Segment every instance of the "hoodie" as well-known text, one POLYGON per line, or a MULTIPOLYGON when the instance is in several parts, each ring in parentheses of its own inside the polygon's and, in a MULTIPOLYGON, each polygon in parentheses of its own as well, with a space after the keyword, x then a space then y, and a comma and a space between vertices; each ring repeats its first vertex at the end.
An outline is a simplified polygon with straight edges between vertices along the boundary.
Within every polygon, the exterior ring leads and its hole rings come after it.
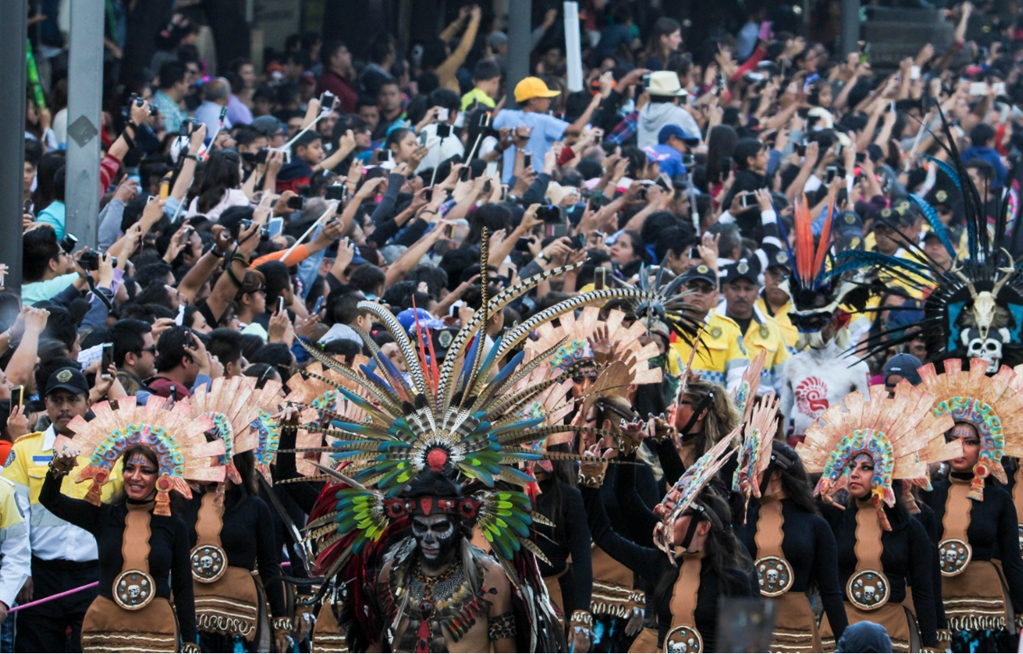
POLYGON ((658 143, 658 134, 663 127, 670 124, 678 125, 686 134, 697 135, 701 134, 699 126, 689 112, 678 106, 668 103, 656 103, 648 102, 639 113, 638 122, 638 148, 655 147, 658 143))

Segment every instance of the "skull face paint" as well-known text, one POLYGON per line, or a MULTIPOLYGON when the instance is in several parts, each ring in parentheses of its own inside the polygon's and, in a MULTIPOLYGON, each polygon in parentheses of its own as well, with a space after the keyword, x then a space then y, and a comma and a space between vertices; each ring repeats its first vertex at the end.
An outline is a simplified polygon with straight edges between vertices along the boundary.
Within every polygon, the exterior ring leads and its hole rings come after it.
POLYGON ((412 520, 412 532, 424 560, 432 565, 447 563, 455 553, 456 527, 452 517, 445 514, 438 514, 430 516, 414 516, 412 520))

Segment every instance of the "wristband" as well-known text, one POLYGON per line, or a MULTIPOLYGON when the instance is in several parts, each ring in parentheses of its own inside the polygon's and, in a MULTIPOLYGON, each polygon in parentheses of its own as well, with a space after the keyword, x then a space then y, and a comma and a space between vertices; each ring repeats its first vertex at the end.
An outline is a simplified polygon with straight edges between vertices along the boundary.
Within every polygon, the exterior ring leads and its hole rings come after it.
POLYGON ((233 261, 238 261, 242 263, 244 267, 249 268, 249 262, 247 258, 242 254, 238 253, 233 256, 231 260, 233 264, 233 261))
POLYGON ((221 252, 217 250, 216 246, 211 245, 207 252, 207 253, 212 255, 218 258, 223 258, 226 256, 226 252, 221 252))
POLYGON ((183 158, 193 160, 197 163, 201 162, 202 158, 198 155, 196 154, 188 153, 182 156, 185 157, 183 158))
POLYGON ((233 272, 231 266, 227 266, 225 270, 230 282, 240 289, 243 285, 233 272))
POLYGON ((577 476, 577 483, 581 486, 593 489, 599 489, 603 483, 605 476, 604 472, 597 476, 585 475, 581 470, 577 476))

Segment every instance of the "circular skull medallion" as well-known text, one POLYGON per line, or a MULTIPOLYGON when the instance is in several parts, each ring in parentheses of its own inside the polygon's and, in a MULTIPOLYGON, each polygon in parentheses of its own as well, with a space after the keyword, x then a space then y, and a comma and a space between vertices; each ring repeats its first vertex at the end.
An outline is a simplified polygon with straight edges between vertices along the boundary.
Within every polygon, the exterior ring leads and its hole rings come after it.
POLYGON ((664 643, 664 652, 668 654, 686 654, 699 653, 703 652, 703 643, 702 636, 695 628, 682 625, 674 628, 666 635, 664 643))
POLYGON ((226 570, 226 557, 224 551, 216 545, 207 544, 197 546, 191 551, 190 561, 193 578, 200 583, 211 583, 222 577, 226 570))
POLYGON ((757 560, 755 566, 761 595, 768 597, 777 597, 788 591, 793 583, 793 576, 791 567, 784 558, 773 556, 768 556, 757 560))
POLYGON ((847 598, 853 605, 862 610, 875 610, 886 604, 889 598, 890 588, 887 578, 882 572, 871 570, 863 570, 850 577, 846 589, 847 598))
POLYGON ((148 573, 138 570, 130 570, 120 574, 115 580, 113 588, 113 598, 120 607, 130 611, 142 609, 150 603, 155 596, 155 585, 153 579, 148 573))
POLYGON ((967 543, 958 539, 947 539, 940 542, 939 547, 939 562, 942 576, 955 576, 961 574, 965 569, 969 563, 972 557, 972 547, 967 543))

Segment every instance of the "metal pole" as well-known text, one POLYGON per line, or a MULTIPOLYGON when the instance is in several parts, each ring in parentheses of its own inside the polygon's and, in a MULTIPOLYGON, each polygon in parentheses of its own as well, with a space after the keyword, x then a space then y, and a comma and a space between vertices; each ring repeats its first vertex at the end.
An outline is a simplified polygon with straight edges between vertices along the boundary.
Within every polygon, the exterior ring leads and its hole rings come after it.
POLYGON ((505 106, 511 108, 517 107, 514 98, 514 88, 517 83, 529 75, 529 58, 531 50, 531 2, 524 0, 518 0, 509 3, 509 21, 507 62, 507 86, 508 98, 505 106))
POLYGON ((860 0, 841 0, 841 46, 843 55, 853 53, 858 51, 858 45, 860 30, 860 21, 859 17, 860 7, 860 0))
POLYGON ((97 222, 100 193, 99 187, 101 106, 103 85, 103 50, 104 16, 103 4, 92 0, 71 0, 72 29, 70 36, 69 65, 68 146, 66 177, 66 229, 77 236, 81 245, 95 247, 97 240, 97 222))
POLYGON ((4 18, 0 23, 0 63, 0 88, 8 90, 7 100, 0 104, 0 163, 0 254, 0 262, 8 265, 9 271, 3 282, 4 288, 20 294, 22 278, 22 239, 24 132, 26 104, 26 61, 27 11, 26 0, 0 0, 4 18))

